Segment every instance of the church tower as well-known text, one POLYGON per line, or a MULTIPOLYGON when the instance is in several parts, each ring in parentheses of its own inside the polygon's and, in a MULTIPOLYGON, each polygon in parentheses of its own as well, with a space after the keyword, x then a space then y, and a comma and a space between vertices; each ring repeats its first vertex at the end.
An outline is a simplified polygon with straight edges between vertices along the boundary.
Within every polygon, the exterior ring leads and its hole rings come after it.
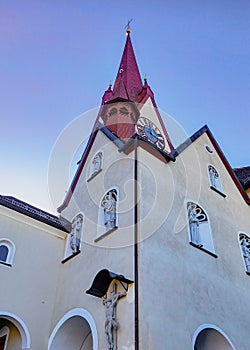
POLYGON ((125 142, 136 136, 149 143, 160 150, 168 153, 174 149, 156 105, 153 92, 145 79, 143 84, 136 60, 131 40, 131 29, 126 29, 127 38, 119 67, 113 89, 111 85, 107 91, 103 94, 100 116, 105 126, 119 138, 125 142))
POLYGON ((71 349, 92 350, 249 350, 250 300, 250 248, 249 191, 250 167, 240 168, 233 171, 209 128, 205 125, 175 149, 155 101, 154 94, 146 79, 142 82, 131 40, 131 32, 128 27, 126 42, 114 84, 105 91, 90 137, 63 203, 58 209, 59 216, 52 215, 13 197, 0 195, 0 274, 1 279, 0 326, 0 349, 9 350, 67 350, 71 349))
MULTIPOLYGON (((232 260, 222 248, 226 238, 235 257, 240 257, 238 242, 233 236, 238 229, 235 221, 228 222, 229 212, 236 210, 236 202, 246 201, 249 205, 249 199, 236 178, 208 127, 204 126, 181 145, 174 148, 155 101, 154 94, 146 78, 142 83, 131 40, 131 32, 128 28, 126 42, 114 84, 105 91, 92 133, 64 202, 58 209, 62 216, 78 228, 73 230, 75 237, 73 241, 69 236, 64 255, 61 279, 73 286, 75 282, 71 274, 75 268, 81 281, 81 289, 87 292, 76 300, 87 306, 96 321, 96 326, 99 331, 99 349, 131 349, 136 350, 169 348, 173 349, 212 350, 236 350, 232 342, 240 342, 238 329, 232 327, 232 314, 239 320, 244 310, 235 308, 233 314, 231 308, 240 296, 236 291, 230 294, 230 307, 217 296, 226 294, 225 287, 216 276, 218 269, 225 280, 230 281, 231 275, 240 270, 239 264, 232 266, 232 260), (110 323, 110 315, 115 310, 115 324, 110 323), (222 216, 218 216, 218 207, 223 207, 222 216), (111 312, 108 306, 114 300, 115 305, 111 312), (221 326, 220 310, 223 314, 224 322, 221 326), (227 238, 223 237, 224 232, 232 232, 227 238), (216 310, 211 307, 214 302, 219 305, 216 310), (231 267, 223 271, 224 263, 231 267), (204 348, 207 338, 210 345, 204 348)), ((67 304, 70 299, 71 290, 66 286, 56 308, 60 308, 60 303, 67 304)), ((249 281, 237 277, 237 283, 245 287, 249 281)), ((242 222, 247 217, 242 210, 242 222)), ((250 223, 245 223, 250 231, 250 223)))

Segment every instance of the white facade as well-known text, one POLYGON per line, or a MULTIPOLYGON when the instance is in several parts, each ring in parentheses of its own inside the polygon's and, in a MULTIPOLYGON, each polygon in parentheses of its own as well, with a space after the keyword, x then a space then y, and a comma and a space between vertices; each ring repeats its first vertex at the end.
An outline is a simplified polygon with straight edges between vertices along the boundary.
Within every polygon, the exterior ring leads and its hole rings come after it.
MULTIPOLYGON (((131 350, 160 349, 183 350, 249 350, 248 340, 250 316, 248 261, 250 266, 250 246, 246 237, 250 237, 249 198, 239 183, 208 128, 202 128, 185 143, 173 150, 150 95, 138 109, 140 118, 150 119, 164 139, 164 147, 158 148, 153 131, 146 129, 147 135, 124 140, 115 137, 103 123, 94 130, 73 181, 57 218, 12 198, 1 196, 0 211, 0 274, 1 278, 0 319, 0 350, 18 350, 22 349, 43 350, 131 350)), ((124 115, 133 113, 124 98, 110 102, 114 108, 117 104, 124 115)))

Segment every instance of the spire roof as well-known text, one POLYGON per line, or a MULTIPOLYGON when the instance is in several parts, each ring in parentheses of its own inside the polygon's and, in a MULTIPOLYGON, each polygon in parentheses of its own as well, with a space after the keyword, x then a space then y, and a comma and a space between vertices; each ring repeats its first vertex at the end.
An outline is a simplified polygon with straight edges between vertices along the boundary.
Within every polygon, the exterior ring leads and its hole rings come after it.
POLYGON ((142 90, 143 86, 142 81, 136 60, 130 36, 130 31, 127 31, 127 38, 123 53, 119 67, 114 86, 113 90, 115 97, 125 97, 124 95, 125 91, 128 99, 137 102, 137 97, 142 90), (118 96, 121 89, 123 96, 118 96))

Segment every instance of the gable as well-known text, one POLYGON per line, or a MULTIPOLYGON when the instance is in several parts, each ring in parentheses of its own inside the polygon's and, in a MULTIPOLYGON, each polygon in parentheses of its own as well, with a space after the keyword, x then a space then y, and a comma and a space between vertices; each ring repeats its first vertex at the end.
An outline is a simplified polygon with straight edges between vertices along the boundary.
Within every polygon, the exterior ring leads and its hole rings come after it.
POLYGON ((190 148, 193 148, 194 143, 199 145, 197 149, 200 153, 201 148, 203 150, 200 156, 204 161, 204 155, 206 155, 207 163, 213 164, 211 163, 220 164, 219 169, 222 165, 227 174, 237 189, 241 196, 247 204, 250 204, 250 200, 248 196, 234 172, 221 149, 207 125, 206 125, 200 129, 189 138, 183 143, 175 149, 172 153, 173 156, 178 158, 185 150, 190 151, 190 148), (213 152, 209 152, 210 149, 213 152))

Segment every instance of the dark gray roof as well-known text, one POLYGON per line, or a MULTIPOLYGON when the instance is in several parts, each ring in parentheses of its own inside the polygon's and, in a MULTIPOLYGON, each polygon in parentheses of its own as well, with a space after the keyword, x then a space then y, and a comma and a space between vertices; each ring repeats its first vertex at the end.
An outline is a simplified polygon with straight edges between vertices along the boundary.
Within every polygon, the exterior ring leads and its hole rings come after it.
POLYGON ((248 189, 250 186, 250 166, 245 167, 237 168, 233 169, 235 174, 244 188, 244 189, 248 189))
POLYGON ((65 219, 61 217, 58 217, 54 215, 40 209, 20 200, 15 198, 11 196, 6 196, 0 195, 0 205, 4 206, 8 208, 16 211, 22 214, 30 217, 34 219, 56 228, 63 231, 68 232, 70 231, 71 227, 71 223, 65 219))

